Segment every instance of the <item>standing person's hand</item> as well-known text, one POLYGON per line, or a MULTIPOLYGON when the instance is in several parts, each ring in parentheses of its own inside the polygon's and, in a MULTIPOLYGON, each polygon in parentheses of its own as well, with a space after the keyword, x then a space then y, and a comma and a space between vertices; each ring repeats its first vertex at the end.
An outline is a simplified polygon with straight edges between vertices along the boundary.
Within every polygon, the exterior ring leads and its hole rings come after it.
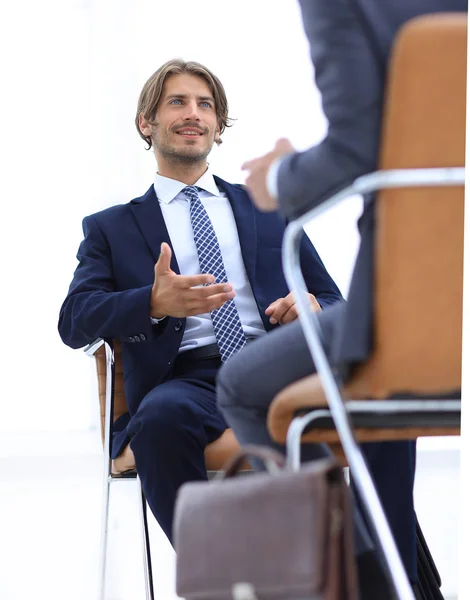
MULTIPOLYGON (((286 297, 278 299, 271 303, 265 311, 265 314, 270 317, 270 323, 274 325, 278 323, 285 324, 292 322, 298 318, 298 311, 293 292, 291 292, 286 297)), ((309 293, 308 296, 309 297, 312 309, 315 312, 322 311, 321 307, 316 298, 313 294, 309 293)))
POLYGON ((166 243, 162 243, 160 256, 155 266, 155 279, 152 287, 150 307, 150 316, 157 319, 167 316, 182 318, 210 312, 220 307, 227 301, 235 297, 235 292, 229 283, 212 284, 215 280, 213 275, 205 274, 186 276, 176 274, 170 267, 172 252, 170 246, 166 243))
POLYGON ((242 165, 242 169, 249 171, 246 180, 246 185, 257 208, 263 211, 272 211, 277 210, 278 206, 277 200, 271 196, 268 190, 266 180, 269 169, 275 160, 287 154, 296 151, 288 139, 282 138, 277 141, 273 150, 262 157, 256 158, 246 162, 242 165))

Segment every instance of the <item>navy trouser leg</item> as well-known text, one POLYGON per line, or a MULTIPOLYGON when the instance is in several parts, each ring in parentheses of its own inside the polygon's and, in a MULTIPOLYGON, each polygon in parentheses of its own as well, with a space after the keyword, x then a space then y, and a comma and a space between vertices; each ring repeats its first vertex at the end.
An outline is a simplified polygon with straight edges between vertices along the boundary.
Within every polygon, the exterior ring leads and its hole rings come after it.
POLYGON ((131 422, 128 429, 131 437, 131 447, 135 457, 137 471, 141 480, 146 499, 155 517, 171 542, 174 509, 177 491, 184 482, 207 479, 204 454, 205 446, 219 437, 227 427, 216 406, 214 380, 218 368, 196 367, 182 374, 174 374, 175 378, 156 387, 145 396, 131 422))
POLYGON ((374 480, 382 504, 408 575, 411 582, 417 582, 416 518, 414 510, 413 494, 416 460, 416 440, 411 441, 382 442, 362 444, 361 446, 364 456, 374 480))

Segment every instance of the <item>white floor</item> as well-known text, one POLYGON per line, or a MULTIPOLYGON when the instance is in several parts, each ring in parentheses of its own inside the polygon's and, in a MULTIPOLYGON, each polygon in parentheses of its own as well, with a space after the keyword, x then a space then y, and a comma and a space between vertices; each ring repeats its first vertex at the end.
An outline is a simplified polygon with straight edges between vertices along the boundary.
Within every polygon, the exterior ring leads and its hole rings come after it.
MULTIPOLYGON (((97 434, 81 433, 66 434, 7 435, 0 442, 0 600, 26 600, 31 598, 49 600, 94 600, 97 596, 101 506, 101 450, 97 434)), ((444 594, 448 600, 457 598, 458 497, 459 491, 459 439, 444 439, 437 445, 435 440, 427 440, 420 444, 415 492, 417 512, 424 532, 442 577, 444 594)), ((135 482, 114 483, 111 518, 107 600, 138 600, 145 597, 142 579, 140 533, 137 509, 137 495, 135 482)), ((151 523, 154 580, 157 600, 172 600, 177 597, 174 590, 175 560, 173 550, 152 518, 151 523)))

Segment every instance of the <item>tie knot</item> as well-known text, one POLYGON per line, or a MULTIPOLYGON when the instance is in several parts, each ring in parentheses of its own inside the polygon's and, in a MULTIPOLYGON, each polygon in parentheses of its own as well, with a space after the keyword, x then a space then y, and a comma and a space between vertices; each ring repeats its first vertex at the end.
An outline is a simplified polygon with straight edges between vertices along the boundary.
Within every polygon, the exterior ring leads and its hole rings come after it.
POLYGON ((185 195, 192 201, 198 199, 198 192, 202 189, 196 186, 187 186, 182 190, 185 195))

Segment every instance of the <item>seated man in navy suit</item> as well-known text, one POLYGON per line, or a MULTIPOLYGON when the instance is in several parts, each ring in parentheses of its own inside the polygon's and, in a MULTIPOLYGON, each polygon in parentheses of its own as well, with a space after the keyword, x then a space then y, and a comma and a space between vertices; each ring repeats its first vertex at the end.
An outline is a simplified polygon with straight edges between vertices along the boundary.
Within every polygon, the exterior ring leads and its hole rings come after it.
MULTIPOLYGON (((297 318, 296 309, 282 272, 281 247, 285 222, 279 214, 257 211, 243 187, 225 182, 211 173, 206 159, 215 143, 220 144, 223 131, 229 123, 227 99, 222 84, 208 69, 197 63, 171 60, 155 72, 146 83, 139 98, 136 121, 139 134, 154 150, 159 169, 154 182, 144 196, 84 218, 84 238, 78 252, 78 266, 60 312, 59 331, 64 342, 73 348, 81 348, 98 337, 121 340, 125 387, 130 416, 116 427, 121 430, 112 443, 115 458, 129 442, 148 504, 170 541, 175 499, 178 488, 187 481, 206 479, 204 447, 219 437, 228 426, 216 406, 215 381, 220 365, 252 339, 259 338, 278 325, 270 324, 270 315, 274 309, 280 322, 287 323, 297 318)), ((302 262, 313 308, 318 311, 343 299, 309 240, 305 236, 302 249, 302 262)))

